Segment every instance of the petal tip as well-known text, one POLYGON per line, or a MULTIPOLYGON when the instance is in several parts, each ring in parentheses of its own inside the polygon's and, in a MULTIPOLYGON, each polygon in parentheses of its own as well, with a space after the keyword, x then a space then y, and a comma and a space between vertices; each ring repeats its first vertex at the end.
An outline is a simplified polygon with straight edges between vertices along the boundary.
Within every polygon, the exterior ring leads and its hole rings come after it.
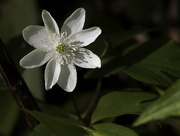
POLYGON ((42 12, 42 16, 43 20, 49 16, 50 16, 50 14, 47 10, 43 9, 42 12))
POLYGON ((22 30, 22 35, 26 42, 27 42, 26 34, 27 36, 28 34, 29 28, 32 26, 29 26, 25 28, 22 30))
POLYGON ((53 85, 51 85, 53 84, 49 85, 46 80, 45 83, 45 90, 47 90, 47 91, 51 89, 52 89, 53 85))
POLYGON ((81 7, 79 8, 75 11, 80 11, 84 13, 85 13, 85 9, 81 7))
POLYGON ((23 58, 19 61, 19 65, 23 68, 28 68, 30 67, 26 66, 24 58, 23 58))
POLYGON ((101 65, 100 65, 98 66, 97 67, 97 68, 101 68, 101 65))
POLYGON ((51 87, 47 87, 45 84, 45 90, 47 91, 53 88, 51 87))
POLYGON ((95 27, 96 31, 97 29, 98 37, 102 32, 102 31, 100 27, 95 27))
POLYGON ((82 11, 85 15, 86 12, 84 8, 81 8, 81 13, 82 11))
POLYGON ((48 13, 46 10, 43 10, 42 13, 42 17, 43 19, 46 18, 46 17, 48 13))
POLYGON ((74 91, 74 88, 67 88, 63 90, 67 91, 65 92, 69 92, 69 93, 74 91))
POLYGON ((50 12, 46 11, 48 10, 43 9, 42 11, 42 15, 44 15, 50 12))
POLYGON ((96 55, 97 56, 96 59, 96 67, 94 68, 101 68, 101 62, 100 58, 96 55))
POLYGON ((96 66, 95 68, 101 68, 101 63, 99 58, 99 61, 96 66))

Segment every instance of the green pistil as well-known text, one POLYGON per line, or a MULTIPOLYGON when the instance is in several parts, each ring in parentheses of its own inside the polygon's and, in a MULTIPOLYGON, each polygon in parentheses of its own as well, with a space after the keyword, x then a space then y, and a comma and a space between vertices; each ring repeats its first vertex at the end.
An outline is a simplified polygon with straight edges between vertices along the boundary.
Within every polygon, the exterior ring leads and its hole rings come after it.
POLYGON ((59 44, 56 48, 56 51, 60 52, 58 53, 62 53, 66 52, 67 48, 66 49, 66 44, 65 43, 61 43, 63 44, 59 44))

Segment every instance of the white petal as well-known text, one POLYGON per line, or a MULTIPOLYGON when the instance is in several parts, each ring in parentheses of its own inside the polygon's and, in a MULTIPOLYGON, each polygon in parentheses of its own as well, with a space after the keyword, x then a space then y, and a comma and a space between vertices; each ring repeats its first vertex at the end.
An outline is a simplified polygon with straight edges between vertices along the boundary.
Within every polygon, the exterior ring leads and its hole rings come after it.
POLYGON ((82 47, 86 46, 95 41, 95 40, 101 33, 101 29, 98 27, 91 27, 93 28, 86 29, 79 32, 73 35, 70 39, 70 41, 80 41, 81 44, 78 46, 82 47))
POLYGON ((50 38, 54 38, 55 35, 53 34, 58 34, 59 36, 59 30, 58 26, 56 22, 48 11, 44 10, 42 12, 42 16, 46 31, 48 34, 49 37, 50 35, 50 38))
POLYGON ((31 52, 25 56, 20 60, 20 65, 25 68, 33 68, 41 66, 47 62, 53 55, 53 53, 52 52, 48 52, 47 53, 46 48, 40 48, 36 49, 31 52))
POLYGON ((87 68, 96 68, 96 67, 100 68, 101 66, 101 62, 100 58, 89 50, 88 50, 84 48, 80 48, 78 52, 76 53, 76 57, 75 64, 80 67, 87 68))
POLYGON ((62 27, 61 32, 67 32, 67 36, 69 37, 74 34, 82 30, 84 25, 85 19, 85 10, 82 8, 80 8, 78 9, 71 14, 71 16, 66 19, 62 27))
POLYGON ((50 45, 50 41, 48 37, 46 30, 45 32, 45 27, 41 26, 30 26, 26 27, 23 31, 23 36, 26 42, 30 44, 31 45, 36 48, 40 48, 46 46, 46 45, 50 45))
POLYGON ((45 70, 45 86, 46 90, 49 90, 50 89, 57 83, 59 76, 61 68, 59 63, 57 63, 57 61, 53 59, 51 59, 48 63, 45 70))
POLYGON ((72 92, 74 89, 76 85, 77 81, 77 75, 75 66, 71 64, 67 64, 69 65, 61 65, 61 70, 59 79, 57 83, 58 83, 58 85, 66 91, 68 92, 72 92))

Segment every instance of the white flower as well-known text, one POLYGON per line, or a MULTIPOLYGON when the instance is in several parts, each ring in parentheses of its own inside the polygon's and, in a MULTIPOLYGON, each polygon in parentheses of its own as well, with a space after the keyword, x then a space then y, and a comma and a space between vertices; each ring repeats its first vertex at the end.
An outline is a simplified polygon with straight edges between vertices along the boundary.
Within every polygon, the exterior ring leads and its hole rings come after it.
POLYGON ((26 42, 36 48, 36 49, 31 52, 25 56, 20 60, 20 65, 25 68, 33 68, 41 66, 46 63, 47 63, 45 70, 45 86, 46 90, 51 89, 56 83, 67 92, 72 92, 76 86, 77 80, 77 75, 75 65, 85 68, 92 68, 101 67, 101 62, 98 56, 94 54, 89 50, 81 47, 84 47, 95 41, 95 40, 101 33, 101 29, 98 27, 93 27, 88 29, 82 30, 84 25, 85 19, 85 11, 83 8, 79 8, 69 17, 65 21, 60 32, 57 24, 49 12, 45 10, 42 11, 42 18, 45 26, 36 26, 34 25, 26 27, 23 31, 23 36, 26 42))

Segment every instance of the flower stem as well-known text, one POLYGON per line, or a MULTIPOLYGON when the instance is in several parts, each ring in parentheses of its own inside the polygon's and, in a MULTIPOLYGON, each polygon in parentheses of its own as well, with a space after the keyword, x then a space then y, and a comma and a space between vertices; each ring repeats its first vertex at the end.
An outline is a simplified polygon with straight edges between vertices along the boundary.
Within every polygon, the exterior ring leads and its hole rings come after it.
POLYGON ((99 93, 101 88, 102 81, 101 77, 98 81, 96 90, 92 99, 89 105, 82 115, 82 118, 85 118, 88 114, 92 108, 97 99, 99 93))
POLYGON ((18 106, 22 111, 23 112, 28 124, 30 128, 31 129, 33 130, 39 123, 35 118, 28 113, 27 112, 26 110, 38 110, 39 112, 39 108, 36 103, 36 102, 28 88, 25 82, 19 73, 13 62, 10 58, 1 39, 0 40, 0 72, 6 84, 6 85, 14 98, 18 106))
POLYGON ((71 96, 75 109, 78 116, 79 120, 84 120, 82 118, 79 110, 75 99, 73 95, 71 93, 71 96))

